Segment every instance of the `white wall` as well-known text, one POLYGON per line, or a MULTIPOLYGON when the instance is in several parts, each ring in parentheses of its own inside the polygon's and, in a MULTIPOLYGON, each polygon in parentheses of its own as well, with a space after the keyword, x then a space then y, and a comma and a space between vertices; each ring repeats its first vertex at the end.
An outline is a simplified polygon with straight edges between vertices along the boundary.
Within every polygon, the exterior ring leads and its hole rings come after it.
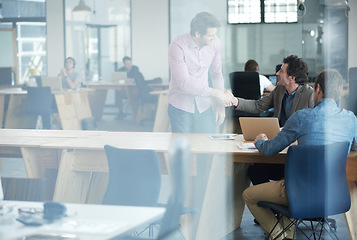
POLYGON ((161 77, 164 81, 168 81, 169 72, 168 61, 169 30, 169 9, 168 0, 136 0, 132 2, 132 52, 133 64, 139 66, 141 72, 142 72, 146 79, 151 79, 157 77, 161 77))
POLYGON ((349 68, 352 67, 357 67, 357 46, 356 42, 357 36, 357 26, 356 28, 357 20, 357 2, 356 0, 353 0, 349 1, 350 10, 349 15, 349 22, 348 33, 349 37, 348 46, 348 51, 349 55, 348 58, 349 68))
POLYGON ((63 67, 65 57, 64 48, 64 44, 63 11, 63 2, 59 0, 47 0, 46 6, 47 10, 46 19, 47 17, 47 76, 57 76, 61 67, 63 67))

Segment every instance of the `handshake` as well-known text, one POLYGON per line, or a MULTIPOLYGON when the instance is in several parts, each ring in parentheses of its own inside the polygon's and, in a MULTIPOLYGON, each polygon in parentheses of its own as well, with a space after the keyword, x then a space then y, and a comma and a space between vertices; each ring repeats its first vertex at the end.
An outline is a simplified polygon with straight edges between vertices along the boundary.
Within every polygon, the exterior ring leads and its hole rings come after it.
POLYGON ((213 97, 224 105, 225 107, 236 106, 238 105, 238 99, 233 95, 231 91, 227 90, 214 89, 214 87, 211 92, 211 97, 213 97))

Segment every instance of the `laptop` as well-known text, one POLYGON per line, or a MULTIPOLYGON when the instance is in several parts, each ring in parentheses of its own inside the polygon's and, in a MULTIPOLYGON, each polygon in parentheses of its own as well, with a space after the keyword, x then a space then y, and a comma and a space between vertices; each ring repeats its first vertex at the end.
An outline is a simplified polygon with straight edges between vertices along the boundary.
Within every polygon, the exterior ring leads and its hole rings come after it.
POLYGON ((45 87, 47 86, 50 87, 52 91, 58 91, 62 92, 63 90, 62 82, 60 77, 43 77, 41 78, 42 86, 45 87))
POLYGON ((279 133, 280 129, 278 118, 274 118, 270 117, 267 118, 263 117, 240 117, 239 120, 243 135, 244 139, 247 141, 254 141, 257 135, 261 133, 265 133, 269 140, 273 138, 279 133))
POLYGON ((127 72, 112 72, 112 82, 115 83, 125 83, 127 80, 127 72))

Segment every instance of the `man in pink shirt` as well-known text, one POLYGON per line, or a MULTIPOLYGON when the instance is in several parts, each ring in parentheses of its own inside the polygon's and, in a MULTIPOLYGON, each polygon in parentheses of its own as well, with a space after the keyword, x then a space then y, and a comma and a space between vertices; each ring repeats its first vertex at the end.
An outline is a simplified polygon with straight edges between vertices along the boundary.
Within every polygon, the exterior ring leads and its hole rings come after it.
POLYGON ((168 99, 169 103, 168 112, 171 124, 172 132, 201 132, 212 133, 216 132, 217 127, 222 124, 225 118, 225 106, 231 106, 233 94, 224 91, 224 82, 221 65, 220 42, 216 36, 217 28, 221 26, 217 19, 209 13, 202 12, 197 14, 191 22, 191 32, 179 36, 169 45, 169 61, 171 73, 171 79, 169 87, 168 99), (210 74, 210 84, 208 73, 210 74))

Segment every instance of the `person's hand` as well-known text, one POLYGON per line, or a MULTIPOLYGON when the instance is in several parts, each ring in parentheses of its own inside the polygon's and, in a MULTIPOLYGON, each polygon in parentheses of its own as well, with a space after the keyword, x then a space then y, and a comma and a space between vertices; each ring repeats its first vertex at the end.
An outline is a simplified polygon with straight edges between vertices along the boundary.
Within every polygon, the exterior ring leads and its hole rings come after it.
POLYGON ((258 140, 263 139, 265 141, 269 140, 268 139, 267 137, 264 133, 260 133, 262 134, 257 135, 254 141, 254 145, 258 140))
POLYGON ((60 74, 62 75, 60 76, 64 76, 67 77, 68 75, 67 70, 64 68, 62 68, 60 74))
POLYGON ((235 101, 235 97, 233 95, 230 91, 224 91, 219 89, 215 89, 213 88, 211 92, 211 96, 215 98, 225 106, 228 107, 228 106, 232 106, 235 101))
POLYGON ((238 104, 238 98, 235 97, 230 90, 225 90, 225 93, 230 100, 230 106, 237 106, 238 104))

